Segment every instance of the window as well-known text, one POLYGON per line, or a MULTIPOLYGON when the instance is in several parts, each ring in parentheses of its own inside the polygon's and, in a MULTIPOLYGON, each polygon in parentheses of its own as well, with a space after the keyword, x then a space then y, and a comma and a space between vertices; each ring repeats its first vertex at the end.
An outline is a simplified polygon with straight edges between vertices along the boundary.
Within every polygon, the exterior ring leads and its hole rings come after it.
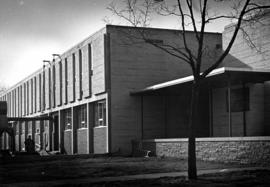
MULTIPOLYGON (((249 88, 237 88, 235 89, 231 89, 230 98, 231 113, 232 112, 237 112, 248 111, 249 109, 249 88)), ((227 99, 227 111, 228 113, 229 104, 227 99)), ((228 97, 228 93, 227 91, 227 95, 228 97)))
POLYGON ((22 134, 25 134, 25 123, 26 122, 22 123, 21 130, 22 130, 22 134))
POLYGON ((32 122, 28 122, 28 134, 32 134, 32 122))
POLYGON ((65 70, 64 68, 65 75, 64 73, 65 78, 65 82, 64 85, 65 83, 64 88, 65 92, 64 95, 64 99, 65 103, 67 103, 67 99, 68 95, 67 97, 68 92, 67 87, 68 89, 68 70, 67 72, 68 69, 67 58, 65 58, 65 65, 64 63, 65 67, 64 66, 65 70))
POLYGON ((71 118, 71 109, 68 109, 64 111, 64 122, 65 130, 71 129, 71 121, 72 123, 71 118))
POLYGON ((82 95, 82 52, 83 51, 79 50, 79 84, 78 82, 79 86, 79 99, 81 99, 82 95))
POLYGON ((52 81, 52 97, 51 95, 52 101, 51 100, 52 103, 52 107, 55 107, 55 95, 56 85, 55 76, 56 78, 55 71, 55 64, 53 64, 52 69, 52 79, 51 77, 52 81))
POLYGON ((36 121, 35 126, 35 130, 36 134, 40 134, 40 123, 37 123, 36 121))
POLYGON ((106 126, 106 101, 104 100, 102 101, 100 101, 95 104, 95 126, 106 126))
POLYGON ((81 105, 83 106, 78 107, 77 114, 78 112, 78 120, 79 128, 87 128, 87 112, 86 105, 81 105))
POLYGON ((19 131, 20 126, 19 122, 17 122, 15 128, 16 126, 16 134, 19 135, 20 134, 19 131))

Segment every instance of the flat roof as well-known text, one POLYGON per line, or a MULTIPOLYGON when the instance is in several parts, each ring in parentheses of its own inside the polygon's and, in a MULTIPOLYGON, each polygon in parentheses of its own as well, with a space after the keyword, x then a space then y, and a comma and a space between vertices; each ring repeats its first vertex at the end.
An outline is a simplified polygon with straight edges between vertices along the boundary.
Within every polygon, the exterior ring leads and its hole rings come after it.
MULTIPOLYGON (((263 82, 269 80, 270 80, 270 69, 262 69, 246 68, 226 67, 223 67, 215 69, 208 74, 205 80, 209 83, 213 85, 213 87, 221 87, 228 84, 229 81, 231 84, 244 83, 251 83, 249 82, 256 83, 263 82)), ((161 90, 163 89, 181 85, 188 83, 191 84, 194 79, 193 75, 192 75, 185 77, 165 82, 146 87, 146 88, 130 92, 130 95, 141 95, 161 90)))

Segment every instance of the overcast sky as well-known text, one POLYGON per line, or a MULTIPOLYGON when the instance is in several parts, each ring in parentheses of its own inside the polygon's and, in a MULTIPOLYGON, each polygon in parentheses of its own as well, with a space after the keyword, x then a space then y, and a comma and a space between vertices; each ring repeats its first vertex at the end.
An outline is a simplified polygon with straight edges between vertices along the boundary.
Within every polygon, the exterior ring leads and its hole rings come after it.
MULTIPOLYGON (((0 0, 0 86, 12 86, 25 77, 42 67, 42 60, 52 60, 51 54, 56 53, 61 54, 94 32, 105 26, 104 17, 111 17, 111 13, 106 8, 111 1, 109 0, 0 0)), ((154 21, 152 26, 168 28, 176 28, 167 19, 160 18, 154 21)), ((223 31, 223 26, 214 26, 212 31, 219 32, 223 31)), ((114 19, 113 24, 121 23, 122 22, 114 19)))

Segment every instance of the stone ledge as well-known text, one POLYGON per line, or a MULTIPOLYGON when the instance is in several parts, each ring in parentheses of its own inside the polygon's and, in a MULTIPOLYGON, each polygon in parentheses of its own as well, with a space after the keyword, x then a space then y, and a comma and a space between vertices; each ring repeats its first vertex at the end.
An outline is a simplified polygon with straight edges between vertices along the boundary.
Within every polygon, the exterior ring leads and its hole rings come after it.
MULTIPOLYGON (((226 142, 233 141, 270 141, 270 136, 255 136, 253 137, 214 137, 200 138, 196 138, 196 142, 221 142, 228 141, 226 142)), ((188 140, 188 138, 169 138, 167 139, 149 139, 141 141, 144 142, 161 143, 172 142, 187 142, 188 140)))

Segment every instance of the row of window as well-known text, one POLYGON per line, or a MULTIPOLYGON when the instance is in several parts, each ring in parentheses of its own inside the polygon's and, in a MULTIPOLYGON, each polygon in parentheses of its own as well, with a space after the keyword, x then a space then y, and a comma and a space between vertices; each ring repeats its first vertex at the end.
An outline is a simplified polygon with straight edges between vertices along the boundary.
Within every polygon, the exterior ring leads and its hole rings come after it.
MULTIPOLYGON (((95 127, 104 126, 106 126, 106 102, 107 101, 103 100, 94 103, 94 111, 92 115, 90 116, 94 116, 95 122, 95 127)), ((85 104, 75 108, 75 114, 77 125, 78 123, 78 128, 87 128, 87 105, 85 104)), ((71 109, 67 109, 65 110, 64 111, 64 128, 65 130, 72 129, 72 116, 71 109)), ((28 134, 32 134, 32 123, 27 123, 28 134)), ((40 134, 40 125, 38 122, 35 127, 36 134, 40 134)), ((21 133, 24 134, 25 132, 25 123, 23 123, 21 127, 21 133)), ((19 134, 19 125, 16 125, 16 134, 19 134)), ((44 130, 46 131, 48 127, 48 123, 45 123, 44 130)))
POLYGON ((51 65, 43 68, 42 71, 30 79, 22 83, 18 86, 1 97, 0 99, 8 102, 8 116, 24 116, 66 104, 85 98, 91 97, 92 87, 91 80, 92 82, 92 53, 91 44, 88 44, 65 58, 57 62, 53 61, 51 65))
MULTIPOLYGON (((106 101, 104 100, 100 101, 99 101, 94 104, 94 113, 91 115, 89 116, 94 116, 95 122, 94 122, 96 127, 102 126, 106 126, 106 101)), ((87 128, 87 109, 86 105, 82 105, 80 106, 75 108, 75 111, 77 119, 76 120, 78 124, 78 128, 87 128)), ((66 109, 64 112, 64 120, 65 130, 72 129, 72 116, 71 109, 66 109)))

